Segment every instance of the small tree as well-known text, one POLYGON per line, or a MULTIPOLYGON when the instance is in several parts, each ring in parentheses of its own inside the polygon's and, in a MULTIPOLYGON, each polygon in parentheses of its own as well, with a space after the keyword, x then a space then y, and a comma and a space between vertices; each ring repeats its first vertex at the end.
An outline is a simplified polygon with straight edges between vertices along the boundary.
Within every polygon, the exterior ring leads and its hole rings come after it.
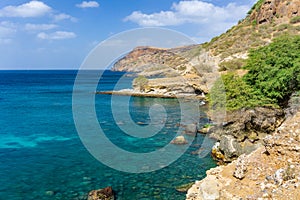
POLYGON ((147 86, 149 81, 145 76, 139 75, 138 77, 133 80, 133 87, 135 88, 139 88, 140 91, 144 92, 146 87, 147 86))

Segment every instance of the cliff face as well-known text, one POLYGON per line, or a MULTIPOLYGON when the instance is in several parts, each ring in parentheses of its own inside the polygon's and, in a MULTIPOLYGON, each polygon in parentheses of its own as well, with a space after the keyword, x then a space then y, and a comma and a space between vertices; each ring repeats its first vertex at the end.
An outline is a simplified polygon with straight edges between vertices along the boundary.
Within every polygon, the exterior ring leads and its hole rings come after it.
POLYGON ((119 71, 125 71, 138 73, 138 74, 149 78, 149 83, 145 91, 155 91, 158 93, 172 93, 176 94, 181 93, 198 93, 196 94, 208 93, 210 87, 215 79, 215 74, 217 71, 217 59, 209 56, 207 52, 203 51, 199 45, 189 46, 171 49, 165 49, 150 47, 138 47, 136 48, 124 57, 115 63, 112 70, 119 71), (196 52, 197 56, 190 55, 194 52, 196 52))
POLYGON ((300 2, 296 0, 284 1, 286 0, 268 0, 261 3, 260 9, 258 5, 255 11, 251 13, 250 18, 252 20, 256 20, 259 24, 276 22, 279 21, 279 23, 289 23, 290 19, 292 18, 300 15, 300 2))
POLYGON ((273 136, 268 136, 264 139, 263 146, 254 151, 250 154, 241 156, 236 160, 226 166, 220 166, 207 171, 207 177, 201 181, 197 181, 189 190, 186 197, 187 200, 228 199, 228 200, 237 199, 284 199, 297 200, 300 196, 300 126, 299 122, 300 118, 300 112, 297 112, 294 116, 286 120, 276 131, 273 136))

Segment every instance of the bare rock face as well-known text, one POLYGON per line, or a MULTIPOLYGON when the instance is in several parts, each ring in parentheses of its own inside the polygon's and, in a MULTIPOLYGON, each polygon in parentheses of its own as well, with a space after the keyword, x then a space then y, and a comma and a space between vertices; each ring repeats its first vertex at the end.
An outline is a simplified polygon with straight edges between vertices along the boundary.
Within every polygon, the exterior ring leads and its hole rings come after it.
POLYGON ((298 0, 266 0, 261 6, 258 10, 253 12, 250 17, 251 20, 256 20, 259 24, 268 23, 272 22, 273 20, 277 20, 277 18, 281 18, 281 20, 284 19, 286 23, 290 20, 289 19, 295 16, 299 16, 300 14, 300 1, 298 0))
POLYGON ((284 112, 280 109, 275 109, 258 107, 253 109, 243 109, 227 114, 227 120, 224 124, 217 126, 213 127, 210 131, 212 132, 211 137, 217 139, 220 143, 219 148, 214 150, 216 151, 218 155, 223 154, 223 156, 218 156, 224 159, 220 161, 225 162, 229 162, 235 159, 239 156, 244 153, 249 154, 254 150, 262 146, 263 140, 267 135, 274 132, 278 126, 280 126, 284 119, 284 112))
POLYGON ((190 200, 219 199, 227 200, 238 199, 281 199, 298 200, 300 195, 300 122, 300 113, 299 111, 292 117, 287 119, 280 127, 276 129, 275 133, 269 134, 264 140, 263 145, 248 155, 243 155, 240 158, 225 166, 220 166, 207 171, 207 177, 200 181, 196 181, 187 194, 185 199, 190 200), (215 189, 212 193, 208 192, 210 187, 215 189))
POLYGON ((107 188, 97 190, 93 190, 89 192, 88 196, 88 200, 114 200, 115 198, 114 199, 114 194, 112 188, 113 187, 105 187, 107 188))

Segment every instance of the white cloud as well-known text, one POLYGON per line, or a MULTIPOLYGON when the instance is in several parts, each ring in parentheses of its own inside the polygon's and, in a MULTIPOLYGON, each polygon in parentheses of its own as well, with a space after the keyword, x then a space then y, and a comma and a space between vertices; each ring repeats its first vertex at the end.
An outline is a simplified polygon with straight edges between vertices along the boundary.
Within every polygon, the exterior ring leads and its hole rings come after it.
POLYGON ((174 3, 169 11, 163 11, 155 13, 149 14, 142 13, 141 11, 135 11, 130 15, 125 18, 124 21, 130 21, 138 24, 141 26, 171 26, 180 25, 188 23, 199 24, 213 24, 217 27, 219 23, 236 23, 239 19, 243 18, 248 10, 250 9, 251 5, 238 5, 234 3, 229 3, 227 6, 223 7, 216 6, 211 3, 204 2, 199 0, 192 0, 190 1, 181 1, 177 3, 174 3))
POLYGON ((69 15, 64 13, 59 13, 61 14, 53 15, 53 17, 54 21, 58 22, 59 21, 65 20, 69 20, 73 22, 77 22, 77 19, 69 15))
POLYGON ((83 1, 82 3, 78 4, 76 4, 76 7, 83 8, 95 8, 99 7, 99 3, 95 1, 83 1))
POLYGON ((42 31, 49 30, 59 27, 55 24, 34 24, 29 23, 25 24, 25 25, 24 29, 28 31, 42 31))
POLYGON ((37 35, 37 36, 39 39, 48 40, 58 40, 67 39, 71 39, 76 37, 76 34, 73 32, 59 31, 57 31, 52 33, 48 33, 42 32, 37 35))
POLYGON ((24 18, 31 17, 38 17, 43 16, 51 12, 52 8, 40 1, 31 1, 27 3, 26 3, 16 6, 7 6, 1 9, 0 10, 0 17, 20 17, 24 18))
POLYGON ((0 22, 0 44, 7 44, 12 42, 12 38, 17 31, 16 26, 14 23, 7 21, 4 21, 0 22))

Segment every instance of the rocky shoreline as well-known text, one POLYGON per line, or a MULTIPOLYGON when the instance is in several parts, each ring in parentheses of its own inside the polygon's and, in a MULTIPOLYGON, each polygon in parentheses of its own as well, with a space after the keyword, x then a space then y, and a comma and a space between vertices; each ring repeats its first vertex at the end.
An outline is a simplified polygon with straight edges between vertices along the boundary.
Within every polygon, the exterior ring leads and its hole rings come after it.
POLYGON ((258 148, 248 155, 243 154, 236 160, 225 166, 219 166, 207 171, 207 177, 200 181, 196 181, 194 185, 189 189, 185 199, 190 200, 225 199, 289 199, 294 200, 299 199, 300 193, 300 133, 300 112, 297 112, 294 116, 287 119, 280 127, 276 129, 275 133, 268 135, 263 139, 262 146, 258 148))
POLYGON ((122 89, 124 90, 114 91, 97 91, 96 94, 112 95, 125 96, 141 97, 154 98, 169 98, 173 99, 177 98, 192 99, 199 100, 203 100, 202 104, 204 104, 205 96, 201 95, 191 94, 192 93, 187 93, 175 94, 177 93, 171 94, 161 93, 156 91, 150 92, 143 92, 132 89, 122 89))

